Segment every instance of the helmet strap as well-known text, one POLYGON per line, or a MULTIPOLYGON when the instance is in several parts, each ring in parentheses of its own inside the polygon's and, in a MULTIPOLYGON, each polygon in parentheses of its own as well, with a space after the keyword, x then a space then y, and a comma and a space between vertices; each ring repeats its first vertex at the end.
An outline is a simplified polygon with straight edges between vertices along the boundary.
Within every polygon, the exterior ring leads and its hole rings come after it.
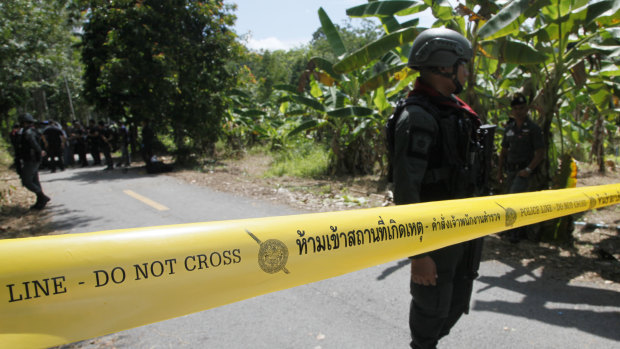
POLYGON ((453 65, 453 69, 452 72, 443 72, 437 67, 430 67, 429 69, 434 73, 442 76, 452 80, 453 84, 455 85, 455 89, 454 94, 458 94, 463 91, 463 85, 459 82, 458 77, 458 73, 459 63, 458 61, 453 65))
POLYGON ((458 79, 458 75, 459 61, 457 61, 453 66, 453 70, 452 75, 451 77, 456 89, 453 93, 456 95, 463 91, 463 86, 458 79))

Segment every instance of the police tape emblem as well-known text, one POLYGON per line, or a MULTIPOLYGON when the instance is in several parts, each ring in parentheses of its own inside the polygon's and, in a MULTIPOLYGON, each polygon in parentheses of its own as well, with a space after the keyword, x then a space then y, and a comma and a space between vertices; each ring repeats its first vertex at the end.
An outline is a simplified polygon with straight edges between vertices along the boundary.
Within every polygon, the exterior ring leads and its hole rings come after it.
POLYGON ((286 268, 286 264, 288 260, 289 251, 285 244, 281 241, 276 239, 269 239, 263 242, 262 242, 252 233, 246 229, 246 232, 259 244, 258 263, 260 268, 265 272, 271 274, 277 273, 281 270, 288 274, 290 273, 286 268))
POLYGON ((595 198, 589 197, 588 196, 589 200, 589 210, 591 210, 595 208, 597 204, 597 200, 595 198))
POLYGON ((506 216, 505 224, 507 227, 511 226, 516 222, 517 218, 517 214, 515 210, 511 208, 505 208, 497 203, 495 203, 503 209, 505 210, 505 218, 506 216))

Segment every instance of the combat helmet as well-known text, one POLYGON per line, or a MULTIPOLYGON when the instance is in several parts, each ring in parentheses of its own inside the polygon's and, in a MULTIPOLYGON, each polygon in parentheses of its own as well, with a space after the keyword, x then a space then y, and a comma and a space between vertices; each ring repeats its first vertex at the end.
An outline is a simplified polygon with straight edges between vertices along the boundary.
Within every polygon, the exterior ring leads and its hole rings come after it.
POLYGON ((408 67, 418 70, 430 67, 444 67, 453 66, 461 60, 469 61, 472 58, 473 52, 471 44, 464 36, 457 32, 446 28, 433 28, 422 31, 414 40, 408 61, 408 67))
POLYGON ((36 123, 36 121, 33 116, 29 113, 23 113, 25 114, 21 114, 18 119, 20 123, 36 123))

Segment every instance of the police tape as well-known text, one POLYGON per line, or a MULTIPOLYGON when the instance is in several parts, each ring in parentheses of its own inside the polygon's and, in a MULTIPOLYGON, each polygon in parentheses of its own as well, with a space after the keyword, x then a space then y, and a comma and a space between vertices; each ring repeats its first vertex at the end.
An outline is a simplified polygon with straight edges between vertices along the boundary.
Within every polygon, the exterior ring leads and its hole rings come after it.
POLYGON ((178 225, 7 240, 0 241, 0 348, 46 347, 82 340, 200 311, 268 293, 314 282, 509 229, 610 205, 620 203, 620 183, 602 186, 475 198, 369 209, 228 221, 178 225))

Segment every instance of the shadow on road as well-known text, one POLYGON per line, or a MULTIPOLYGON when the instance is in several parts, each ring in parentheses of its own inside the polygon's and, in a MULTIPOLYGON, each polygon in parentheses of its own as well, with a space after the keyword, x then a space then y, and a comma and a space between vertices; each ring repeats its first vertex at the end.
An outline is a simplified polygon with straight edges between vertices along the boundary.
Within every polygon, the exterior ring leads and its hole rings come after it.
POLYGON ((104 181, 114 181, 139 178, 139 177, 152 176, 158 176, 155 174, 148 174, 144 165, 140 167, 118 168, 111 170, 103 170, 102 167, 94 167, 75 169, 69 169, 70 175, 59 178, 49 178, 44 181, 52 186, 54 182, 69 181, 76 181, 86 183, 94 183, 104 181))
POLYGON ((515 292, 521 294, 523 298, 520 302, 511 302, 499 300, 493 301, 486 301, 474 300, 473 311, 486 311, 522 317, 532 320, 563 327, 573 328, 599 336, 615 340, 620 340, 620 333, 617 328, 620 323, 620 314, 617 310, 619 293, 611 290, 586 287, 567 284, 562 285, 563 281, 559 280, 548 281, 549 276, 544 274, 539 277, 533 276, 530 268, 515 268, 513 271, 499 277, 480 276, 477 281, 488 285, 477 291, 478 295, 492 288, 500 287, 508 292, 515 292), (611 307, 608 311, 585 309, 592 306, 603 307, 611 307), (517 281, 525 276, 529 277, 527 281, 517 281))
MULTIPOLYGON (((526 242, 516 246, 500 240, 495 236, 485 237, 485 246, 484 261, 492 261, 503 264, 509 271, 499 276, 481 275, 475 282, 479 285, 475 294, 482 294, 494 288, 500 288, 502 292, 511 293, 510 297, 521 299, 515 303, 503 300, 485 301, 477 300, 473 294, 472 310, 498 313, 520 317, 561 327, 572 328, 598 336, 614 340, 620 341, 620 332, 617 327, 620 323, 619 301, 620 293, 614 290, 576 285, 570 281, 596 268, 602 262, 573 253, 569 255, 558 249, 544 248, 532 243, 526 242)), ((376 280, 383 280, 400 269, 409 267, 409 260, 402 260, 383 270, 376 280)), ((618 275, 607 275, 607 279, 618 280, 618 275)))
MULTIPOLYGON (((529 320, 538 321, 558 326, 573 328, 599 336, 620 341, 620 333, 617 329, 620 323, 619 298, 620 294, 612 289, 608 289, 575 285, 572 281, 593 271, 603 274, 601 264, 607 262, 581 256, 573 248, 563 249, 551 247, 543 247, 527 241, 514 245, 500 240, 495 236, 485 238, 485 260, 493 260, 509 267, 510 271, 500 276, 480 276, 476 281, 487 285, 477 291, 478 295, 494 288, 500 288, 506 291, 520 294, 522 298, 520 302, 494 301, 474 301, 473 311, 488 311, 523 317, 529 320), (592 309, 592 307, 609 307, 609 310, 592 309)), ((613 275, 601 275, 609 280, 618 280, 618 272, 613 275)))

